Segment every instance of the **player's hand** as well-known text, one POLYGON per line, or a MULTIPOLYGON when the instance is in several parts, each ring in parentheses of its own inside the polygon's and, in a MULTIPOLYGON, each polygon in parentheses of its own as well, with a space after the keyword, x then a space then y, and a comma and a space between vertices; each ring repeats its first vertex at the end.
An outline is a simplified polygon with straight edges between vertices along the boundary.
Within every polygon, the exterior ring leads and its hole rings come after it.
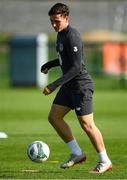
POLYGON ((44 95, 48 95, 52 92, 47 85, 43 90, 42 92, 44 95))
POLYGON ((42 73, 47 74, 48 72, 48 68, 45 69, 41 71, 42 73))
POLYGON ((48 72, 48 64, 46 63, 42 65, 41 68, 41 72, 45 74, 49 73, 48 72))

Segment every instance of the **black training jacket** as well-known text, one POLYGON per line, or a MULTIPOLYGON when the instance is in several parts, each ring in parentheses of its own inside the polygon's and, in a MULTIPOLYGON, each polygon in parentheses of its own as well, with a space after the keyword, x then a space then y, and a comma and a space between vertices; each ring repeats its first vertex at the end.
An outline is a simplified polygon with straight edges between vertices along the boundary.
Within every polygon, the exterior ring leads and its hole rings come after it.
POLYGON ((65 85, 72 89, 88 88, 93 89, 93 85, 92 80, 86 69, 86 65, 85 59, 83 55, 83 43, 80 37, 80 34, 77 32, 78 31, 70 26, 67 27, 67 28, 60 32, 58 32, 57 37, 56 46, 56 50, 58 54, 58 58, 54 60, 50 61, 42 66, 41 69, 42 72, 45 68, 51 69, 50 68, 57 66, 60 66, 62 71, 62 76, 52 83, 47 86, 53 91, 59 86, 65 85))

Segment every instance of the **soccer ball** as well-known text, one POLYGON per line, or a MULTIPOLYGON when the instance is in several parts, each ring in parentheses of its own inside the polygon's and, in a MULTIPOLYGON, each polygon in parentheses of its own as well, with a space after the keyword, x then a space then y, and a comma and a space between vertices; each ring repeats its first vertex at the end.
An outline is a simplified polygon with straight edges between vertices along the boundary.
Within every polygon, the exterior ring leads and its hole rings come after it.
POLYGON ((35 162, 39 162, 40 163, 45 161, 49 158, 50 150, 47 144, 41 141, 35 141, 31 143, 28 147, 27 152, 28 156, 31 160, 35 162))

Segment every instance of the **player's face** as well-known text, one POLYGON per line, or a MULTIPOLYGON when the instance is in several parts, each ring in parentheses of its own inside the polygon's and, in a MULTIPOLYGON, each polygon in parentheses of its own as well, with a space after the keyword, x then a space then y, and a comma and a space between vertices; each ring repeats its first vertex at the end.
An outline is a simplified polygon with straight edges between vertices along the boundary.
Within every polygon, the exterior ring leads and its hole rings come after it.
POLYGON ((68 25, 68 16, 63 16, 60 14, 56 14, 58 15, 54 15, 50 16, 50 20, 52 25, 56 32, 59 32, 66 28, 68 25))

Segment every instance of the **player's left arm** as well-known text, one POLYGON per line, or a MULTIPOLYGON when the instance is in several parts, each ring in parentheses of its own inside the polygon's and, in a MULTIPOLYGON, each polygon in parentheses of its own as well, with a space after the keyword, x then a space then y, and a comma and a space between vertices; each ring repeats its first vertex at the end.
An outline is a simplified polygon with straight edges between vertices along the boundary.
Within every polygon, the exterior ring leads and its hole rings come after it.
POLYGON ((67 50, 69 60, 71 63, 72 64, 70 68, 67 73, 66 73, 61 77, 52 83, 47 86, 48 90, 47 94, 45 93, 43 94, 47 95, 49 94, 57 88, 57 87, 66 83, 72 79, 80 73, 82 66, 83 57, 82 56, 82 42, 79 34, 72 34, 72 35, 68 37, 67 50))

